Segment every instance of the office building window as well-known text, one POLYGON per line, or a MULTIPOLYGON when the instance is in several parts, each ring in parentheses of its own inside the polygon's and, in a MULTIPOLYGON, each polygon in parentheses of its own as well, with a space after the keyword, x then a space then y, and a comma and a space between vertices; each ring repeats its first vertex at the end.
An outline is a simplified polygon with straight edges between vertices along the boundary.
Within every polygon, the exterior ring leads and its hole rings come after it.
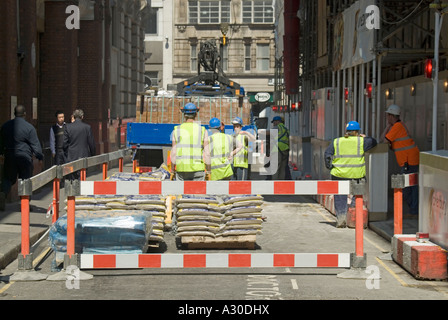
POLYGON ((273 0, 243 0, 243 12, 242 10, 243 18, 243 23, 274 23, 274 15, 273 0))
POLYGON ((268 44, 257 44, 257 71, 269 71, 270 55, 270 48, 268 44))
POLYGON ((151 8, 148 10, 148 14, 145 18, 144 27, 145 25, 145 33, 148 34, 157 34, 158 30, 157 31, 158 18, 157 20, 158 14, 158 8, 151 8))
POLYGON ((189 23, 211 24, 214 23, 230 23, 230 0, 215 0, 213 1, 189 1, 189 23))
POLYGON ((191 63, 190 67, 191 71, 196 72, 198 71, 198 59, 197 46, 196 44, 192 44, 191 46, 190 55, 190 59, 191 63))
POLYGON ((250 43, 246 43, 244 46, 245 54, 245 63, 244 70, 246 71, 250 71, 251 69, 251 45, 250 43))
POLYGON ((221 65, 223 71, 228 71, 228 63, 229 59, 228 54, 228 46, 226 45, 221 45, 220 47, 221 65))

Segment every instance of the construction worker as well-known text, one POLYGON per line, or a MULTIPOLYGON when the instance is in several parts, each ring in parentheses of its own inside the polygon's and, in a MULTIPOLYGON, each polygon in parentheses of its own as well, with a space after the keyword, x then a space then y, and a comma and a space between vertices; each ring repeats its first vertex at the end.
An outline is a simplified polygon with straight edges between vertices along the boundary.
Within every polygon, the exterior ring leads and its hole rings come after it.
POLYGON ((193 103, 187 103, 182 110, 186 121, 180 125, 175 127, 172 134, 172 143, 171 160, 172 164, 171 169, 172 177, 175 173, 176 180, 187 180, 204 181, 206 173, 206 163, 210 163, 210 153, 208 145, 208 135, 206 129, 199 124, 195 122, 196 116, 199 110, 193 103))
MULTIPOLYGON (((381 137, 383 142, 388 143, 395 154, 397 162, 401 169, 401 174, 418 173, 419 171, 419 149, 410 135, 409 131, 405 125, 400 119, 400 115, 401 111, 399 105, 391 104, 386 111, 386 115, 388 124, 381 137)), ((410 215, 405 215, 406 218, 416 219, 418 215, 418 197, 418 186, 414 186, 403 189, 403 197, 409 206, 410 210, 410 215)))
POLYGON ((229 180, 233 177, 232 163, 233 157, 241 150, 242 146, 238 141, 237 144, 236 149, 234 149, 233 137, 222 132, 221 121, 217 118, 212 118, 209 123, 209 127, 213 134, 209 137, 210 155, 211 162, 210 165, 210 180, 216 181, 217 180, 229 180))
POLYGON ((233 180, 249 180, 249 174, 248 151, 249 141, 255 141, 256 139, 254 135, 246 131, 242 131, 243 121, 240 117, 237 117, 232 120, 232 122, 234 129, 234 137, 235 141, 239 141, 242 146, 241 150, 236 154, 233 160, 233 180))
MULTIPOLYGON (((330 172, 332 180, 341 180, 364 179, 366 174, 365 158, 364 153, 377 145, 377 141, 373 138, 360 134, 360 126, 358 122, 354 121, 350 121, 346 127, 346 132, 344 137, 335 138, 325 151, 324 155, 326 167, 331 170, 330 172)), ((347 202, 347 195, 334 195, 334 203, 336 214, 336 227, 341 228, 346 226, 347 202)), ((352 205, 355 205, 353 200, 352 205)))
POLYGON ((271 148, 271 157, 278 155, 278 166, 276 171, 271 178, 274 180, 285 180, 286 166, 288 165, 289 157, 289 131, 283 123, 283 119, 279 116, 275 116, 272 121, 273 128, 278 130, 278 134, 277 145, 276 147, 271 148))

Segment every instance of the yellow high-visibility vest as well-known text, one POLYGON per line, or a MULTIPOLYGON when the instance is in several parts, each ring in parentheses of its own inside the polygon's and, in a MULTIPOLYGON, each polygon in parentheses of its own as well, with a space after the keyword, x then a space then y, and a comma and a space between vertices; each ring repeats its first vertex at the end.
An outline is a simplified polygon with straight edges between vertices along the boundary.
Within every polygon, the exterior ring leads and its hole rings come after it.
POLYGON ((246 143, 246 136, 239 134, 236 136, 236 140, 240 142, 243 146, 240 150, 234 157, 234 167, 237 167, 248 168, 248 146, 246 143))
POLYGON ((234 174, 231 167, 231 163, 228 159, 233 149, 233 138, 229 135, 219 132, 215 133, 209 137, 211 154, 211 173, 210 180, 221 180, 234 174))
POLYGON ((332 163, 333 167, 330 172, 333 176, 342 178, 357 179, 363 178, 366 174, 366 170, 364 152, 364 138, 359 136, 350 136, 346 138, 343 137, 335 139, 333 143, 335 151, 332 163))
POLYGON ((188 123, 188 122, 175 127, 173 133, 173 138, 176 142, 176 171, 181 172, 190 172, 205 171, 205 164, 203 160, 203 153, 205 132, 205 128, 196 123, 188 123))

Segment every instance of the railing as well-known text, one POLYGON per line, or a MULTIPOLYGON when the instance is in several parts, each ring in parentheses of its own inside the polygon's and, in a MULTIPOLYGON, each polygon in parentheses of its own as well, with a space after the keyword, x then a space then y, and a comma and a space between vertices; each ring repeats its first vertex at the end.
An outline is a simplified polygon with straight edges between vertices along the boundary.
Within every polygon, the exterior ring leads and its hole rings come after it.
POLYGON ((52 202, 53 216, 52 220, 53 224, 59 218, 60 180, 66 176, 75 172, 80 171, 80 180, 85 182, 87 169, 98 165, 102 165, 103 177, 104 181, 107 177, 108 163, 117 159, 119 162, 119 171, 123 172, 123 165, 124 157, 131 155, 132 149, 123 149, 117 151, 88 158, 84 158, 61 165, 55 165, 48 169, 28 179, 19 179, 18 184, 18 193, 20 197, 21 207, 21 224, 22 228, 21 243, 21 252, 18 257, 19 261, 19 270, 29 270, 32 266, 32 256, 30 253, 30 213, 29 207, 30 197, 34 191, 53 181, 53 204, 52 202))

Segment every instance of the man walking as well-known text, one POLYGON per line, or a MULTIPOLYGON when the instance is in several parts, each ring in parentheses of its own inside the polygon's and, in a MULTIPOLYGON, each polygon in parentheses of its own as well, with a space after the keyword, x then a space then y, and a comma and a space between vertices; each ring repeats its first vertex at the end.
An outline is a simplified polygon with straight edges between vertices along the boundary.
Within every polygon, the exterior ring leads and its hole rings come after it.
POLYGON ((42 150, 35 128, 25 120, 26 114, 26 108, 22 105, 17 105, 14 110, 15 118, 6 122, 2 127, 0 133, 0 154, 4 156, 4 176, 2 186, 3 195, 0 195, 0 210, 4 210, 5 198, 9 193, 12 186, 17 182, 17 175, 21 180, 31 178, 33 173, 33 154, 38 160, 43 161, 43 155, 42 150))
MULTIPOLYGON (((389 106, 386 112, 387 120, 388 124, 382 135, 382 141, 389 144, 390 148, 394 151, 398 165, 400 166, 402 174, 419 173, 419 149, 412 138, 410 136, 408 129, 400 119, 400 107, 394 104, 389 106)), ((418 186, 411 186, 403 190, 403 197, 407 203, 410 209, 410 215, 406 217, 413 219, 417 219, 419 208, 418 197, 418 186)))
MULTIPOLYGON (((330 172, 332 180, 357 180, 364 179, 366 175, 365 157, 364 156, 365 152, 371 149, 377 145, 377 141, 373 138, 359 133, 360 129, 359 123, 355 121, 351 121, 347 124, 345 136, 334 139, 325 151, 324 155, 326 167, 331 170, 330 172)), ((347 203, 347 195, 334 195, 334 202, 336 214, 336 227, 341 228, 346 226, 347 203)))
MULTIPOLYGON (((64 132, 63 148, 66 160, 68 162, 74 161, 82 158, 86 158, 95 155, 95 143, 91 126, 83 122, 84 114, 83 110, 77 109, 73 112, 74 122, 66 124, 64 132)), ((73 173, 69 178, 70 180, 79 179, 79 171, 73 173)))

